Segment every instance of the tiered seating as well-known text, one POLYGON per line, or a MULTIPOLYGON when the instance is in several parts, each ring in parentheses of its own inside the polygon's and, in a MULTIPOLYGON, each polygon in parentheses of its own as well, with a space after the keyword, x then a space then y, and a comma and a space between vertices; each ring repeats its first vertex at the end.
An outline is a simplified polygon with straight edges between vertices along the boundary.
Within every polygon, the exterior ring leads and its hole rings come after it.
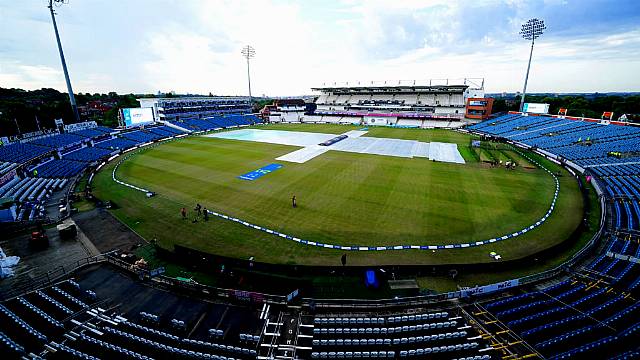
POLYGON ((111 151, 104 149, 96 147, 86 147, 81 149, 64 155, 63 159, 67 160, 71 160, 85 162, 91 162, 96 161, 109 156, 111 153, 111 151))
POLYGON ((24 347, 12 340, 9 336, 4 333, 0 331, 0 353, 2 353, 6 356, 11 359, 18 358, 25 353, 24 347))
POLYGON ((20 179, 16 176, 8 182, 2 186, 0 188, 0 198, 10 196, 9 192, 19 183, 21 182, 21 179, 20 179))
POLYGON ((640 147, 640 128, 627 126, 603 125, 591 122, 563 119, 544 116, 524 116, 517 114, 509 114, 471 126, 471 129, 502 137, 544 149, 584 166, 611 163, 619 163, 639 160, 640 156, 633 156, 621 158, 608 156, 608 152, 632 153, 637 152, 640 147))
POLYGON ((139 144, 134 141, 128 139, 120 138, 115 138, 101 142, 95 144, 95 147, 106 149, 114 151, 115 150, 126 150, 139 144))
POLYGON ((231 332, 226 333, 223 329, 209 329, 211 335, 208 340, 203 340, 185 337, 187 330, 182 321, 173 319, 167 326, 169 330, 163 330, 161 318, 153 314, 141 313, 141 318, 149 318, 149 326, 142 325, 126 319, 114 312, 110 313, 97 307, 91 309, 91 304, 103 304, 87 291, 83 291, 77 283, 70 279, 54 286, 31 292, 0 305, 0 351, 3 355, 12 352, 16 354, 16 358, 25 353, 43 354, 43 358, 60 359, 86 359, 109 358, 146 359, 210 359, 227 360, 256 359, 258 354, 256 350, 260 337, 249 333, 241 333, 239 338, 230 339, 231 332), (81 322, 87 325, 78 326, 81 322))
POLYGON ((215 128, 227 128, 239 126, 238 125, 237 123, 232 121, 229 117, 216 116, 216 117, 207 118, 206 120, 211 123, 214 124, 215 128))
POLYGON ((251 125, 257 122, 257 117, 254 115, 230 115, 225 118, 238 125, 251 125))
POLYGON ((60 179, 40 178, 28 178, 20 179, 16 177, 0 189, 0 197, 7 197, 12 198, 19 202, 18 213, 18 220, 33 220, 41 218, 45 216, 43 202, 50 196, 53 191, 60 189, 64 184, 60 179))
POLYGON ((129 132, 121 134, 122 137, 140 144, 154 141, 163 137, 153 132, 141 130, 137 130, 135 131, 129 132))
POLYGON ((98 126, 98 127, 92 129, 95 130, 100 131, 107 134, 112 133, 117 131, 114 129, 102 126, 98 126))
POLYGON ((55 342, 51 342, 50 345, 57 351, 50 356, 47 356, 47 358, 56 359, 68 359, 89 360, 99 360, 99 358, 89 355, 77 350, 70 347, 64 344, 59 344, 55 342))
POLYGON ((38 177, 61 178, 65 178, 72 177, 80 173, 87 167, 87 163, 78 161, 68 160, 60 159, 62 160, 54 159, 36 167, 38 173, 38 177))
POLYGON ((12 311, 8 309, 5 305, 0 304, 0 326, 2 326, 2 331, 5 335, 10 337, 13 341, 27 349, 32 349, 41 347, 48 340, 46 336, 39 331, 35 329, 12 311))
POLYGON ((51 151, 51 149, 47 147, 35 145, 30 143, 15 143, 10 145, 0 146, 0 161, 16 163, 22 163, 47 153, 51 151))
POLYGON ((449 312, 435 312, 431 313, 377 317, 316 317, 314 321, 312 358, 316 359, 387 358, 463 358, 479 356, 483 359, 488 359, 491 355, 481 355, 478 351, 482 346, 476 340, 480 338, 468 331, 472 328, 463 322, 461 317, 450 317, 449 312))
POLYGON ((70 358, 83 359, 91 359, 67 344, 62 345, 62 341, 66 332, 65 324, 68 318, 77 311, 86 309, 89 305, 82 297, 86 297, 80 289, 78 283, 68 280, 52 287, 32 292, 0 304, 0 354, 4 356, 11 353, 22 354, 29 352, 40 354, 46 344, 58 350, 51 358, 56 359, 66 359, 70 358))
POLYGON ((100 358, 118 358, 142 360, 151 360, 152 358, 146 356, 124 348, 106 342, 85 334, 80 334, 80 335, 74 345, 78 350, 86 354, 94 355, 100 358))
POLYGON ((228 354, 230 357, 255 358, 257 354, 255 350, 220 344, 188 339, 181 339, 167 333, 162 339, 152 340, 143 336, 135 335, 128 332, 104 326, 103 330, 109 343, 156 357, 163 357, 174 356, 180 358, 186 357, 195 358, 205 358, 210 354, 216 353, 216 355, 228 354))
POLYGON ((584 280, 580 278, 565 281, 542 290, 488 303, 484 307, 548 358, 603 358, 627 351, 631 353, 637 345, 629 343, 627 339, 637 335, 638 329, 634 324, 640 311, 640 304, 630 295, 640 284, 640 264, 613 255, 640 257, 640 238, 634 231, 640 230, 640 164, 621 164, 640 160, 640 155, 619 158, 608 156, 608 152, 613 151, 632 154, 640 150, 640 129, 632 127, 609 125, 547 117, 526 117, 516 114, 510 114, 472 126, 475 130, 536 146, 587 167, 587 171, 600 185, 609 201, 613 216, 614 234, 605 239, 606 245, 602 253, 587 267, 585 278, 597 276, 599 280, 584 280))
POLYGON ((54 293, 58 295, 58 300, 61 297, 66 300, 67 304, 68 307, 70 302, 72 305, 73 303, 72 307, 75 306, 76 310, 88 308, 90 306, 89 305, 81 300, 60 288, 54 285, 51 289, 54 293))
POLYGON ((163 137, 169 137, 177 135, 184 134, 185 133, 169 126, 163 125, 165 126, 161 126, 152 128, 147 128, 147 130, 156 134, 163 137))
POLYGON ((213 122, 209 121, 205 119, 186 119, 188 120, 184 120, 184 124, 186 124, 196 131, 203 131, 216 129, 222 127, 217 124, 213 122))
POLYGON ((39 138, 30 142, 37 145, 45 146, 53 148, 59 148, 67 146, 76 143, 82 142, 86 138, 82 136, 69 133, 65 133, 39 138))
POLYGON ((4 173, 8 172, 17 167, 17 164, 10 162, 8 162, 0 161, 0 174, 4 174, 4 173))
POLYGON ((94 128, 92 129, 84 129, 73 132, 71 134, 84 137, 85 138, 93 138, 103 136, 105 135, 105 132, 94 128))

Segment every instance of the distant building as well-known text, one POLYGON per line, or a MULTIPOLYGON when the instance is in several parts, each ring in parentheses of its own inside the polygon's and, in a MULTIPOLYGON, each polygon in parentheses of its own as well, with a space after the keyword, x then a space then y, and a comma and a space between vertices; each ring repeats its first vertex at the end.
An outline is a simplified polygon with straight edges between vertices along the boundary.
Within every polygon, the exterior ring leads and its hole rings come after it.
POLYGON ((275 99, 273 104, 265 106, 261 111, 262 118, 271 122, 301 122, 306 112, 307 113, 315 111, 315 104, 306 102, 303 98, 286 98, 284 99, 275 99))
POLYGON ((465 117, 469 119, 484 120, 488 118, 492 114, 492 110, 494 99, 492 98, 467 98, 466 110, 465 117))

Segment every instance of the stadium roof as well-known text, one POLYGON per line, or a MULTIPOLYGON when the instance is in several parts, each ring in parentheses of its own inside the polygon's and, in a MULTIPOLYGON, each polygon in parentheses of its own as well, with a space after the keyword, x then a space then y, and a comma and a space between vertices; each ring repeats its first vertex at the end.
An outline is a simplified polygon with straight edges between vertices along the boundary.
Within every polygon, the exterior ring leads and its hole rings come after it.
POLYGON ((397 86, 331 86, 315 87, 311 90, 326 92, 341 93, 339 92, 347 93, 374 92, 383 93, 394 92, 423 92, 438 93, 461 92, 469 88, 469 85, 437 85, 431 86, 427 85, 421 86, 395 85, 397 86))
POLYGON ((335 93, 380 92, 420 92, 443 93, 463 91, 469 88, 480 89, 484 88, 484 78, 465 78, 463 79, 440 79, 418 80, 373 81, 367 82, 352 82, 350 85, 349 82, 338 83, 338 82, 321 84, 321 86, 312 87, 312 90, 326 92, 330 91, 335 93))

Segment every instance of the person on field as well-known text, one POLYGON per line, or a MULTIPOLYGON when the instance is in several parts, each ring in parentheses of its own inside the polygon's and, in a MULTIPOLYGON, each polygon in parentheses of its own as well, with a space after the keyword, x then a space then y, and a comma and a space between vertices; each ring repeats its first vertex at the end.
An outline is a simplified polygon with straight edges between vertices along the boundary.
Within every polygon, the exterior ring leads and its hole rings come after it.
POLYGON ((200 204, 196 204, 196 206, 194 209, 194 216, 192 222, 193 223, 199 222, 198 221, 201 214, 201 208, 200 204))
POLYGON ((297 204, 296 197, 297 196, 293 195, 292 200, 292 207, 295 208, 297 207, 297 204))
POLYGON ((204 221, 208 221, 209 217, 208 211, 205 206, 202 211, 203 211, 203 217, 204 221))
POLYGON ((182 207, 180 212, 181 212, 182 218, 184 221, 187 217, 187 211, 185 207, 182 207))

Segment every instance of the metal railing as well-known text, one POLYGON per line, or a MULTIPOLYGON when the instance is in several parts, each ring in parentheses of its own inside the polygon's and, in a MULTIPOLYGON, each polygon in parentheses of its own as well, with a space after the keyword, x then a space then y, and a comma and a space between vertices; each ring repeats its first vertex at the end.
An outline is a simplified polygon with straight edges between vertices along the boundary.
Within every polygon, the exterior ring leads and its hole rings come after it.
POLYGON ((99 255, 83 258, 71 263, 63 265, 60 265, 34 278, 22 282, 18 282, 7 291, 1 294, 0 296, 4 301, 38 289, 50 286, 61 280, 63 278, 70 275, 84 267, 106 261, 107 259, 107 254, 99 254, 99 255))

